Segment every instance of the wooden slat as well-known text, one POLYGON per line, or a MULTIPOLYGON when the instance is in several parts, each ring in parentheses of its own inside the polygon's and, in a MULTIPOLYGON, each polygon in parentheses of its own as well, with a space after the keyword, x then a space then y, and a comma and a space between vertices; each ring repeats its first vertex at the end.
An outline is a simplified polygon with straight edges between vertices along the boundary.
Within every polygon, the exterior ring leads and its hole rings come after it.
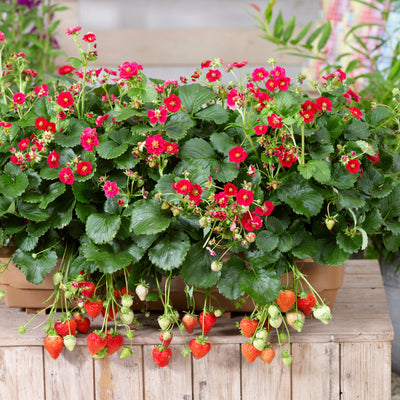
POLYGON ((240 346, 236 344, 230 344, 218 345, 212 343, 210 352, 206 356, 199 360, 193 359, 193 385, 194 399, 209 400, 224 399, 237 400, 241 400, 240 391, 240 369, 241 357, 240 346))
MULTIPOLYGON (((309 343, 305 344, 292 344, 292 351, 293 358, 292 365, 292 399, 308 399, 339 400, 340 396, 339 377, 340 366, 339 361, 339 344, 329 343, 309 343)), ((353 400, 357 397, 352 397, 353 400)))
POLYGON ((0 349, 0 398, 6 400, 36 399, 39 400, 44 398, 43 360, 43 347, 10 347, 0 349))
POLYGON ((125 398, 127 393, 129 393, 129 400, 143 400, 143 379, 142 356, 142 346, 133 346, 133 355, 125 359, 119 359, 119 352, 111 356, 94 361, 95 372, 94 376, 95 392, 95 400, 119 400, 125 398))
POLYGON ((145 400, 159 400, 163 399, 186 400, 193 400, 192 395, 192 367, 190 358, 185 358, 180 354, 182 346, 171 345, 172 353, 172 357, 169 363, 166 367, 158 367, 154 362, 152 358, 152 351, 154 346, 145 345, 143 349, 144 388, 145 400))
POLYGON ((291 393, 291 375, 290 377, 291 368, 284 365, 281 360, 279 345, 275 345, 274 348, 276 353, 275 358, 269 366, 265 364, 259 359, 250 364, 242 357, 242 400, 253 400, 257 399, 270 400, 280 399, 281 400, 292 400, 291 393))
POLYGON ((45 350, 44 364, 46 388, 46 400, 65 400, 69 399, 80 400, 85 400, 94 399, 93 370, 93 360, 89 353, 87 348, 82 346, 76 346, 72 353, 64 348, 57 360, 53 360, 45 350))
POLYGON ((342 395, 341 400, 370 400, 374 399, 385 400, 390 400, 391 396, 390 390, 391 386, 391 346, 390 342, 378 343, 345 343, 341 345, 341 387, 342 395))

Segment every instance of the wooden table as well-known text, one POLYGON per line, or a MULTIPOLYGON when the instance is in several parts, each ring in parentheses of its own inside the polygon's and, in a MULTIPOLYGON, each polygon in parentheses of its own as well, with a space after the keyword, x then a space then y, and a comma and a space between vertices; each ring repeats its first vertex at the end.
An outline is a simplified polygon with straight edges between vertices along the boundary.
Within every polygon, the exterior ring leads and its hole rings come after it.
POLYGON ((158 330, 150 319, 136 331, 134 341, 134 355, 122 361, 117 354, 100 360, 93 360, 87 349, 84 335, 78 336, 77 346, 71 354, 65 349, 57 360, 52 360, 43 347, 44 332, 40 328, 23 335, 17 333, 18 326, 32 317, 21 310, 0 307, 0 399, 9 400, 29 399, 34 400, 109 400, 122 398, 132 400, 247 400, 263 399, 272 400, 327 400, 331 399, 350 400, 389 400, 391 396, 391 342, 394 337, 378 263, 374 261, 352 260, 347 263, 344 283, 339 292, 334 309, 334 319, 326 326, 315 320, 307 320, 302 333, 291 333, 292 366, 288 368, 281 363, 278 350, 277 357, 269 367, 257 360, 250 365, 241 355, 240 346, 245 340, 235 327, 235 319, 220 318, 210 334, 211 352, 201 360, 181 357, 180 352, 184 342, 177 331, 171 345, 173 357, 168 367, 160 368, 154 364, 151 355, 154 344, 158 344, 158 330))

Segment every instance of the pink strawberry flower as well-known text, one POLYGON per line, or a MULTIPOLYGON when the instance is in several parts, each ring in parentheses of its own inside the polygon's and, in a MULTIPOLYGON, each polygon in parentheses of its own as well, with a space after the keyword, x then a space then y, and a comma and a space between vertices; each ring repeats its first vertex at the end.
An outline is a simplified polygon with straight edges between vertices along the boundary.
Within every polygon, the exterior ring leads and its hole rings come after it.
POLYGON ((178 182, 172 184, 172 189, 177 191, 176 192, 179 194, 185 194, 189 193, 192 189, 193 184, 188 180, 183 179, 178 182))
POLYGON ((116 182, 112 182, 108 180, 107 180, 104 185, 104 191, 106 196, 109 197, 113 197, 119 193, 119 189, 116 182))
POLYGON ((176 154, 178 152, 179 148, 178 144, 167 142, 165 142, 165 150, 168 154, 173 155, 171 154, 176 154))
POLYGON ((93 148, 99 144, 96 129, 88 127, 83 132, 81 136, 81 144, 84 149, 88 151, 93 151, 93 148))
POLYGON ((239 146, 238 147, 232 148, 229 152, 229 160, 230 162, 239 163, 245 160, 247 156, 247 152, 244 151, 243 147, 239 146))
POLYGON ((95 121, 97 127, 101 127, 103 122, 109 118, 109 115, 107 114, 103 114, 105 115, 99 116, 97 117, 96 122, 95 121))
POLYGON ((3 32, 1 30, 0 33, 0 42, 3 42, 5 40, 5 36, 3 32))
POLYGON ((284 91, 288 90, 290 83, 291 82, 289 77, 282 76, 277 78, 276 79, 276 83, 279 90, 284 91))
POLYGON ((68 167, 64 168, 62 168, 59 173, 59 177, 60 181, 66 184, 71 185, 73 184, 74 180, 74 175, 70 168, 68 167))
POLYGON ((88 42, 92 42, 96 41, 96 37, 94 33, 92 32, 88 32, 87 34, 83 36, 82 40, 88 42))
POLYGON ((194 202, 197 204, 202 201, 201 196, 201 195, 203 191, 200 185, 196 184, 192 184, 190 191, 188 192, 189 198, 189 200, 194 202))
POLYGON ((81 161, 76 166, 75 172, 82 176, 83 176, 91 174, 92 170, 91 162, 81 161))
POLYGON ((180 110, 181 106, 181 101, 179 97, 174 94, 169 94, 171 95, 164 99, 164 103, 168 111, 175 113, 176 112, 180 110))
POLYGON ((268 77, 269 75, 268 71, 261 67, 262 68, 256 68, 252 73, 252 77, 253 81, 261 81, 268 77))
POLYGON ((241 107, 243 104, 244 100, 244 96, 243 94, 238 92, 236 89, 232 89, 227 95, 227 102, 228 108, 232 109, 230 110, 235 110, 237 106, 241 107))
POLYGON ((358 119, 361 119, 363 115, 363 114, 359 108, 357 107, 349 107, 349 110, 352 115, 358 119))
POLYGON ((316 105, 318 110, 321 111, 325 110, 327 111, 331 111, 332 109, 332 104, 331 100, 326 97, 320 97, 316 99, 316 105))
POLYGON ((41 86, 36 86, 34 89, 35 92, 39 98, 46 96, 49 94, 48 86, 45 84, 44 84, 40 87, 41 86))
POLYGON ((228 196, 235 196, 237 194, 238 190, 238 189, 233 183, 229 182, 224 187, 224 193, 228 196))
POLYGON ((60 92, 57 98, 57 103, 60 107, 64 108, 68 108, 72 106, 74 102, 74 100, 72 94, 69 92, 70 91, 60 92))
POLYGON ((269 127, 263 124, 262 125, 258 125, 253 128, 255 132, 256 135, 263 135, 267 133, 268 128, 269 127))
POLYGON ((206 75, 206 79, 211 83, 216 81, 220 79, 222 75, 220 71, 218 70, 214 70, 210 69, 206 75))
POLYGON ((66 75, 74 71, 76 69, 73 67, 68 65, 64 65, 59 68, 58 73, 61 75, 66 75))
POLYGON ((12 126, 12 123, 3 121, 0 122, 0 127, 8 128, 12 126))
POLYGON ((281 129, 283 126, 282 119, 281 117, 276 115, 277 114, 271 114, 271 115, 267 117, 268 123, 271 128, 276 129, 281 129))
POLYGON ((268 79, 265 84, 266 89, 270 91, 274 91, 276 89, 277 85, 277 84, 276 80, 272 79, 268 79))
POLYGON ((260 216, 269 216, 272 212, 274 208, 274 206, 272 202, 270 201, 265 201, 262 207, 258 206, 255 209, 255 213, 259 215, 260 216))
POLYGON ((138 70, 143 70, 143 67, 135 62, 129 63, 131 62, 126 62, 124 63, 118 67, 120 72, 119 78, 124 79, 129 79, 134 76, 137 76, 138 72, 138 70))
POLYGON ((358 159, 349 159, 346 165, 346 168, 348 172, 353 173, 357 173, 359 170, 361 165, 358 159))
POLYGON ((158 122, 161 123, 165 123, 167 119, 168 113, 167 109, 161 106, 159 110, 148 110, 148 112, 147 114, 150 120, 150 123, 155 124, 158 122))
POLYGON ((286 72, 285 68, 278 66, 277 66, 271 70, 270 73, 270 74, 273 78, 274 79, 280 77, 284 77, 286 76, 286 72))
POLYGON ((254 195, 252 191, 244 189, 240 189, 236 196, 238 204, 244 206, 249 206, 253 203, 254 195))
POLYGON ((244 229, 250 232, 252 232, 261 228, 263 223, 262 222, 261 218, 253 212, 248 211, 248 212, 243 215, 240 221, 244 229))
POLYGON ((157 134, 157 135, 148 136, 146 139, 145 144, 148 153, 158 155, 162 154, 165 151, 167 142, 162 138, 162 136, 157 134))
POLYGON ((28 138, 23 138, 25 139, 21 139, 18 145, 18 149, 21 151, 23 151, 27 149, 29 145, 30 141, 28 138))
POLYGON ((47 158, 47 163, 50 169, 51 168, 56 168, 59 166, 59 162, 60 154, 53 150, 52 150, 47 158))
POLYGON ((13 101, 17 104, 18 104, 22 105, 25 101, 25 96, 22 92, 18 92, 13 95, 13 101))
POLYGON ((80 26, 76 26, 72 28, 67 28, 66 30, 66 34, 68 35, 72 35, 76 33, 77 34, 81 31, 81 27, 80 26))
POLYGON ((37 117, 35 121, 35 126, 38 131, 41 130, 42 130, 46 131, 48 127, 49 121, 42 117, 37 117))

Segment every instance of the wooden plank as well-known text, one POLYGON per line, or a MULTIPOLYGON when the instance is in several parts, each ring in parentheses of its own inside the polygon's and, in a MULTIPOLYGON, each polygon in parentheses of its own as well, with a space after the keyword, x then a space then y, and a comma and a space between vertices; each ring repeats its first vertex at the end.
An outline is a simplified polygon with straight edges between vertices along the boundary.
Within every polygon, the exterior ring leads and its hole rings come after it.
POLYGON ((383 283, 381 275, 378 271, 377 273, 371 274, 362 275, 358 274, 345 274, 343 284, 345 287, 358 288, 383 288, 383 283))
POLYGON ((376 343, 345 343, 341 345, 341 389, 342 395, 341 400, 369 400, 373 399, 386 400, 390 400, 391 396, 391 344, 388 342, 376 343))
POLYGON ((346 270, 345 270, 347 274, 351 274, 362 275, 379 273, 380 272, 378 260, 372 259, 353 259, 346 262, 346 270))
POLYGON ((76 346, 72 353, 64 348, 57 360, 53 360, 45 350, 44 353, 45 375, 46 389, 46 400, 67 400, 71 399, 78 400, 89 400, 94 399, 93 360, 86 346, 76 346))
POLYGON ((34 399, 39 400, 44 399, 43 359, 43 351, 42 347, 2 347, 0 350, 0 398, 6 400, 34 399))
POLYGON ((143 389, 142 346, 135 345, 133 348, 133 355, 125 359, 119 359, 119 352, 111 356, 107 356, 94 362, 95 374, 95 400, 115 400, 124 398, 128 392, 130 400, 143 400, 143 389))
POLYGON ((292 351, 293 358, 292 365, 292 398, 296 400, 320 399, 329 400, 339 400, 340 396, 339 377, 340 366, 339 363, 339 344, 333 343, 309 343, 305 344, 292 344, 292 351))
POLYGON ((273 400, 277 399, 286 400, 292 400, 291 393, 291 369, 285 366, 282 362, 280 354, 280 349, 279 345, 275 345, 274 347, 276 355, 274 360, 270 365, 266 365, 259 359, 252 363, 249 363, 242 357, 242 400, 251 400, 258 399, 273 400))
POLYGON ((166 367, 158 367, 154 362, 152 358, 152 351, 154 346, 144 345, 143 350, 144 387, 144 399, 149 400, 174 399, 175 400, 193 400, 192 395, 192 367, 190 358, 185 358, 180 354, 182 346, 171 345, 172 353, 172 357, 169 363, 166 367))
POLYGON ((240 371, 241 357, 240 346, 236 344, 229 344, 219 345, 211 342, 211 350, 206 356, 199 360, 193 359, 193 387, 194 399, 209 400, 224 399, 237 400, 241 400, 240 375, 240 371))

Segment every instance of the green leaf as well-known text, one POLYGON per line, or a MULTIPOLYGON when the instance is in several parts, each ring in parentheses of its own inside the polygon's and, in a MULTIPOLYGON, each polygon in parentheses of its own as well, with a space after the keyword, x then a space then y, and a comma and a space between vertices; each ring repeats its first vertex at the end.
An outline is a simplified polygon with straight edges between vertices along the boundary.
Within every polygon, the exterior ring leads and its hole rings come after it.
POLYGON ((307 39, 306 44, 308 45, 312 45, 312 44, 317 37, 322 33, 325 28, 325 24, 324 24, 320 26, 311 33, 307 39))
POLYGON ((275 38, 279 38, 281 37, 283 32, 284 22, 281 11, 279 11, 278 15, 275 21, 273 29, 273 35, 275 38))
POLYGON ((293 240, 291 235, 287 233, 283 234, 284 235, 279 236, 278 250, 283 253, 287 252, 292 249, 293 245, 293 240))
POLYGON ((200 110, 203 106, 203 105, 216 98, 217 94, 211 89, 206 87, 199 84, 190 84, 185 86, 181 86, 179 90, 179 96, 184 106, 189 112, 190 115, 192 115, 200 110))
POLYGON ((66 62, 70 62, 73 67, 75 68, 79 68, 82 64, 81 60, 78 58, 74 57, 70 57, 65 60, 66 62))
POLYGON ((22 201, 18 201, 18 210, 20 215, 25 218, 29 220, 31 220, 37 222, 46 220, 49 216, 49 212, 46 210, 39 209, 35 204, 26 203, 22 201))
MULTIPOLYGON (((54 139, 55 143, 63 147, 72 147, 76 146, 80 144, 80 139, 83 132, 88 125, 85 123, 72 117, 69 119, 69 123, 67 129, 63 132, 56 132, 54 135, 54 139)), ((61 163, 60 161, 60 165, 64 165, 61 163)))
POLYGON ((297 100, 296 99, 292 94, 287 91, 280 91, 275 97, 275 101, 277 105, 278 112, 280 115, 284 115, 286 117, 293 115, 300 111, 301 107, 297 100))
POLYGON ((170 232, 151 247, 148 253, 150 261, 158 267, 165 271, 168 271, 172 269, 177 268, 182 264, 190 248, 190 241, 188 236, 182 232, 170 232))
POLYGON ((236 299, 246 293, 240 289, 239 284, 241 278, 247 274, 247 268, 244 262, 241 258, 237 256, 233 256, 226 262, 225 262, 221 271, 221 277, 217 285, 219 292, 225 297, 232 300, 236 299))
POLYGON ((298 44, 306 35, 310 29, 312 25, 312 22, 310 22, 305 26, 304 26, 295 39, 291 40, 291 42, 290 43, 294 45, 298 44))
POLYGON ((84 203, 89 203, 90 201, 93 197, 93 188, 89 185, 87 183, 81 182, 75 182, 75 180, 72 186, 72 190, 77 201, 84 203))
POLYGON ((228 149, 234 148, 236 145, 234 141, 230 135, 224 132, 216 132, 211 135, 210 140, 214 148, 214 149, 223 154, 226 155, 228 149))
POLYGON ((39 237, 44 235, 50 228, 50 221, 46 221, 40 222, 36 222, 30 221, 27 226, 27 231, 29 235, 39 237))
POLYGON ((203 168, 209 170, 213 161, 216 161, 215 154, 213 149, 209 143, 205 140, 200 138, 191 139, 184 144, 181 150, 181 155, 182 159, 186 159, 188 160, 193 159, 197 161, 201 164, 203 168))
POLYGON ((31 254, 26 253, 20 249, 17 249, 13 256, 13 260, 14 264, 24 272, 27 280, 32 283, 37 285, 43 282, 46 274, 51 272, 56 266, 58 258, 56 252, 52 250, 48 250, 37 254, 34 259, 31 254))
POLYGON ((264 305, 275 300, 278 296, 281 288, 281 279, 273 269, 261 268, 254 268, 246 273, 246 279, 242 278, 239 284, 241 290, 245 291, 255 302, 261 305, 264 305))
POLYGON ((277 248, 279 242, 279 238, 275 233, 268 231, 261 231, 256 237, 256 244, 259 250, 267 252, 271 252, 275 249, 277 248))
POLYGON ((332 176, 333 184, 339 189, 349 189, 353 188, 357 180, 358 176, 358 174, 349 173, 343 165, 339 164, 334 164, 333 167, 332 176))
POLYGON ((349 253, 353 253, 357 252, 360 248, 362 244, 362 236, 360 235, 354 235, 353 237, 345 234, 344 232, 339 232, 337 235, 337 242, 342 250, 349 253))
POLYGON ((52 204, 49 210, 51 215, 50 220, 52 227, 60 229, 65 228, 63 227, 68 226, 72 219, 73 210, 75 205, 76 201, 71 192, 67 193, 52 204))
POLYGON ((220 105, 218 104, 211 104, 213 105, 207 107, 196 113, 196 118, 203 119, 208 121, 212 121, 218 124, 223 124, 227 122, 229 117, 228 111, 220 105))
POLYGON ((230 182, 233 180, 237 177, 239 173, 239 169, 235 167, 236 164, 228 162, 222 162, 215 160, 216 161, 212 161, 210 167, 211 167, 211 171, 210 172, 212 177, 217 180, 224 183, 230 182))
POLYGON ((125 153, 129 146, 127 143, 119 144, 112 140, 108 140, 102 143, 100 143, 97 147, 97 151, 100 156, 105 159, 113 159, 120 156, 124 153, 125 153))
POLYGON ((348 259, 348 252, 344 251, 336 242, 335 237, 325 238, 317 239, 318 249, 319 249, 319 253, 315 258, 316 261, 321 264, 326 264, 336 266, 344 264, 348 259))
POLYGON ((324 184, 329 184, 331 180, 330 169, 329 165, 326 161, 314 160, 310 160, 304 165, 299 164, 297 168, 300 173, 305 179, 310 179, 312 176, 317 182, 324 184))
POLYGON ((279 251, 267 252, 255 250, 256 251, 247 251, 245 254, 247 262, 251 265, 255 267, 260 267, 260 268, 273 264, 278 261, 281 256, 282 256, 280 252, 279 251))
POLYGON ((296 22, 296 17, 294 16, 293 18, 289 20, 286 24, 286 29, 284 30, 283 37, 283 41, 288 42, 292 36, 292 34, 293 34, 296 22))
POLYGON ((24 173, 20 173, 14 178, 6 174, 0 175, 0 193, 8 197, 17 197, 21 195, 27 187, 29 182, 27 177, 24 173))
POLYGON ((400 217, 400 200, 399 202, 400 194, 400 186, 396 185, 392 192, 388 196, 381 200, 379 205, 379 209, 381 213, 385 220, 394 219, 400 217))
POLYGON ((121 220, 119 215, 98 214, 91 214, 86 221, 86 232, 90 239, 96 244, 103 244, 111 241, 116 235, 121 224, 121 220))
POLYGON ((293 234, 293 241, 294 241, 292 250, 292 254, 299 259, 314 258, 317 252, 317 243, 315 237, 309 232, 305 230, 296 230, 293 234))
MULTIPOLYGON (((369 234, 373 234, 377 232, 382 224, 385 222, 379 210, 378 209, 374 209, 369 213, 367 214, 365 219, 362 224, 362 228, 369 234)), ((387 225, 388 221, 386 221, 387 225)))
POLYGON ((2 216, 7 213, 15 211, 15 204, 12 199, 2 196, 0 196, 0 216, 2 216))
POLYGON ((15 235, 15 242, 16 246, 22 250, 22 251, 29 252, 33 250, 36 246, 38 244, 39 238, 35 236, 27 236, 25 232, 23 232, 15 235))
POLYGON ((45 209, 48 205, 65 192, 66 188, 65 184, 60 181, 58 181, 51 184, 48 189, 48 193, 46 193, 43 197, 42 201, 40 202, 39 206, 41 209, 45 209))
POLYGON ((318 51, 321 51, 327 43, 330 37, 332 30, 331 22, 329 21, 327 21, 324 25, 324 27, 322 33, 318 42, 317 47, 318 51))
POLYGON ((372 111, 370 120, 371 124, 376 124, 382 121, 391 117, 392 115, 392 111, 390 107, 384 106, 376 106, 372 111))
POLYGON ((91 241, 87 241, 83 246, 83 254, 85 258, 89 261, 96 263, 100 272, 105 273, 113 273, 122 269, 122 268, 126 267, 132 263, 132 257, 128 249, 122 250, 114 250, 112 246, 108 244, 97 245, 91 241))
POLYGON ((161 232, 167 229, 171 221, 171 212, 164 212, 161 208, 161 202, 154 198, 150 200, 140 200, 136 202, 132 210, 131 229, 133 229, 134 233, 138 235, 143 234, 149 235, 161 232))
POLYGON ((188 130, 194 126, 195 126, 195 123, 191 117, 185 112, 180 111, 170 116, 168 120, 164 126, 166 131, 167 136, 174 140, 178 140, 183 139, 186 135, 188 130))
POLYGON ((197 243, 192 245, 181 267, 181 275, 187 285, 192 285, 199 288, 208 288, 216 284, 221 275, 221 271, 215 272, 210 269, 211 263, 217 258, 211 256, 206 249, 204 249, 201 243, 197 243))
POLYGON ((363 140, 368 141, 370 133, 369 130, 369 125, 364 122, 357 119, 355 119, 346 127, 345 134, 345 139, 349 141, 363 140))
POLYGON ((340 206, 344 208, 349 208, 351 209, 364 207, 366 202, 364 198, 360 197, 359 193, 358 193, 353 190, 349 189, 350 190, 343 190, 339 192, 339 196, 338 197, 340 206))
POLYGON ((284 227, 283 223, 277 218, 273 216, 269 216, 266 223, 268 230, 272 232, 277 235, 281 235, 284 231, 285 228, 284 227))
POLYGON ((299 175, 297 176, 293 174, 290 178, 279 187, 278 198, 289 205, 296 213, 304 215, 309 218, 318 214, 323 206, 324 198, 305 180, 299 175))
POLYGON ((372 167, 366 168, 358 181, 358 185, 359 189, 367 195, 373 197, 378 198, 382 198, 387 196, 391 192, 393 188, 392 183, 392 179, 388 177, 386 179, 379 171, 372 167))

